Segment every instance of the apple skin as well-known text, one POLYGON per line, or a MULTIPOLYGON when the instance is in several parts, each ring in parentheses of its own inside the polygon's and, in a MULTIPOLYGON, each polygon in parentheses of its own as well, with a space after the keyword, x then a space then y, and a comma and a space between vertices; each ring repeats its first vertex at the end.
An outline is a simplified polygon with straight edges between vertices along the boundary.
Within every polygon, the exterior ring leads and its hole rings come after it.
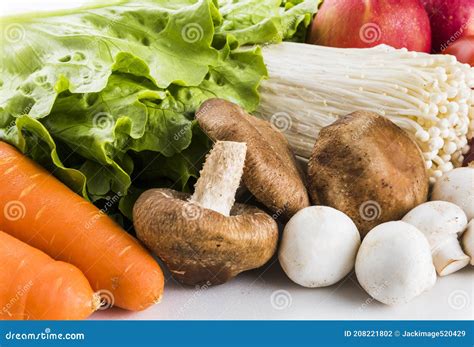
POLYGON ((468 64, 474 67, 474 36, 467 36, 461 38, 457 40, 441 52, 444 54, 450 54, 456 56, 457 60, 462 63, 468 64))
POLYGON ((432 46, 434 52, 441 52, 456 40, 465 36, 474 35, 474 0, 421 0, 430 18, 432 31, 432 46))
POLYGON ((428 16, 419 0, 325 0, 314 18, 308 37, 308 43, 334 47, 349 48, 363 48, 372 47, 383 43, 398 48, 406 48, 412 51, 431 52, 431 30, 428 16))
POLYGON ((468 143, 469 143, 470 148, 469 152, 464 155, 463 165, 462 166, 464 167, 469 166, 470 162, 474 162, 474 138, 471 138, 468 143))

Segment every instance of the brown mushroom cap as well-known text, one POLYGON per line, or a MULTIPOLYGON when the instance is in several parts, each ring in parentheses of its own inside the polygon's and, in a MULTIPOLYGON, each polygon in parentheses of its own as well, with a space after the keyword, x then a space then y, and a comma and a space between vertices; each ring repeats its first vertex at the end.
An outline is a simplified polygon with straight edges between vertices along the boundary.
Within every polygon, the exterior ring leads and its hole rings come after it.
POLYGON ((140 240, 166 263, 174 278, 185 284, 192 285, 207 283, 216 284, 224 283, 241 272, 263 266, 272 256, 276 250, 278 235, 278 228, 275 220, 257 208, 239 204, 235 204, 231 211, 231 216, 227 217, 212 210, 204 208, 193 202, 187 202, 191 195, 168 189, 152 189, 143 193, 136 202, 133 213, 135 229, 140 240))
POLYGON ((329 126, 322 129, 316 142, 308 166, 308 190, 314 203, 331 206, 347 214, 355 223, 363 236, 378 224, 388 221, 401 219, 408 211, 427 200, 429 185, 429 180, 421 152, 415 142, 401 129, 386 118, 371 112, 354 112, 340 119, 329 126))
POLYGON ((285 137, 278 131, 272 128, 270 123, 247 114, 240 106, 222 99, 209 99, 203 103, 196 113, 196 119, 203 130, 212 140, 245 142, 247 146, 247 155, 243 177, 244 184, 255 197, 277 215, 289 218, 302 208, 309 206, 309 200, 307 191, 293 154, 285 137))

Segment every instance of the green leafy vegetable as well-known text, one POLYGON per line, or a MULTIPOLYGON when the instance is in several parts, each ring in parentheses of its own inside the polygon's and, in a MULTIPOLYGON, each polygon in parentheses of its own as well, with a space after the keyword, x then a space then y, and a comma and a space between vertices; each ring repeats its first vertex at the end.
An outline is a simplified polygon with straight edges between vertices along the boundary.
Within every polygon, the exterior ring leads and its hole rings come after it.
POLYGON ((262 44, 304 35, 304 31, 319 1, 242 0, 238 1, 184 0, 128 0, 109 4, 95 3, 87 7, 59 12, 0 18, 2 37, 0 60, 0 139, 11 143, 52 172, 79 194, 100 204, 100 200, 119 194, 121 212, 130 217, 132 203, 141 190, 154 186, 173 186, 177 189, 188 190, 200 167, 203 158, 209 147, 209 141, 193 121, 194 111, 205 100, 211 97, 221 97, 239 104, 249 111, 255 110, 259 103, 258 86, 267 73, 259 47, 243 47, 248 44, 262 44))
POLYGON ((305 32, 306 27, 309 25, 312 15, 316 10, 320 0, 305 1, 301 0, 284 1, 278 0, 219 0, 219 9, 223 17, 223 23, 218 28, 218 36, 221 34, 232 34, 241 45, 249 44, 272 43, 277 43, 283 40, 290 40, 297 34, 300 40, 304 40, 305 32))

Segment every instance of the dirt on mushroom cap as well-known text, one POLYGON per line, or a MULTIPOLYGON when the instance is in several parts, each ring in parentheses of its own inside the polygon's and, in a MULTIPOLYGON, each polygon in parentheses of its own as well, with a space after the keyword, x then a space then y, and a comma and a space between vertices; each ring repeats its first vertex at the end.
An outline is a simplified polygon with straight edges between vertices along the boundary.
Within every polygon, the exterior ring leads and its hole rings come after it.
POLYGON ((344 117, 327 127, 323 128, 313 150, 308 167, 308 190, 314 203, 331 206, 347 214, 355 223, 363 236, 375 226, 384 222, 399 219, 411 209, 427 200, 429 185, 429 181, 421 151, 413 140, 401 129, 387 119, 373 112, 354 112, 344 117))
POLYGON ((289 218, 302 208, 309 206, 309 198, 304 182, 303 173, 299 170, 293 154, 285 137, 278 131, 272 128, 271 124, 248 114, 238 105, 222 99, 210 99, 203 103, 196 113, 196 119, 203 130, 213 141, 218 140, 246 142, 248 147, 246 163, 243 178, 243 182, 250 192, 261 202, 276 214, 289 218))
POLYGON ((209 282, 214 285, 223 283, 234 277, 241 272, 262 266, 272 257, 276 250, 278 238, 278 228, 274 219, 257 208, 239 204, 235 204, 229 217, 209 209, 202 208, 197 204, 189 202, 190 195, 168 189, 151 189, 142 194, 134 206, 134 223, 139 239, 165 262, 175 278, 184 284, 193 285, 209 282))

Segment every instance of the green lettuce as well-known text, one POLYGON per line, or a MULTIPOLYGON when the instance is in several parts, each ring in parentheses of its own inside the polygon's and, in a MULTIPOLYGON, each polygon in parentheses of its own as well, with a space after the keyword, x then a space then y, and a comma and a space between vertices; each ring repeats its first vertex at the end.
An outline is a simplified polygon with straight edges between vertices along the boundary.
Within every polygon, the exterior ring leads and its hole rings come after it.
POLYGON ((241 45, 250 44, 278 43, 284 40, 291 40, 296 37, 303 42, 305 35, 305 30, 309 23, 321 0, 313 0, 309 1, 297 0, 284 1, 278 0, 218 0, 219 10, 223 17, 222 24, 218 27, 217 36, 231 34, 234 36, 241 45))
POLYGON ((317 1, 288 1, 134 0, 94 3, 87 7, 59 12, 0 18, 2 37, 0 56, 0 139, 9 142, 49 170, 76 192, 98 204, 116 195, 120 197, 120 211, 129 218, 134 201, 141 191, 150 187, 165 186, 185 191, 190 189, 197 176, 210 143, 194 121, 194 112, 204 100, 213 97, 224 98, 239 104, 251 113, 259 103, 258 86, 267 73, 259 46, 244 46, 248 44, 263 44, 301 36, 317 6, 317 1))

